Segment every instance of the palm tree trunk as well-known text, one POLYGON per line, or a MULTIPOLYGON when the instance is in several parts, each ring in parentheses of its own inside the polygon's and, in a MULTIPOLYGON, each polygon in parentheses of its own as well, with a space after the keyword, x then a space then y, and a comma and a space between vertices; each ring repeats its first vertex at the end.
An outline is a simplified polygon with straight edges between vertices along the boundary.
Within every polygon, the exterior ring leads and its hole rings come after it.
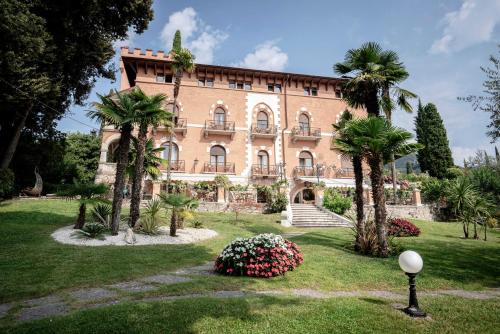
POLYGON ((5 150, 2 158, 0 162, 0 169, 4 169, 8 168, 16 151, 17 146, 23 129, 25 125, 27 117, 31 111, 33 106, 32 102, 29 102, 28 106, 23 110, 21 115, 19 115, 17 120, 14 125, 14 129, 13 134, 5 150))
MULTIPOLYGON (((394 204, 398 204, 397 193, 397 179, 395 160, 394 154, 391 153, 390 160, 391 158, 391 173, 393 188, 393 200, 394 204)), ((391 123, 392 125, 392 111, 389 107, 384 110, 386 118, 390 125, 391 123)), ((389 86, 386 84, 383 90, 383 95, 386 100, 386 101, 390 101, 390 93, 389 86)))
POLYGON ((121 209, 123 198, 123 191, 125 184, 126 169, 128 164, 128 156, 130 148, 130 142, 131 138, 132 126, 127 124, 122 127, 118 150, 118 157, 116 167, 116 175, 115 179, 113 195, 112 212, 112 234, 117 236, 119 227, 120 219, 121 209))
POLYGON ((174 237, 175 235, 176 237, 177 223, 177 216, 176 209, 173 208, 172 211, 171 219, 170 230, 170 236, 174 237))
POLYGON ((360 156, 353 156, 352 159, 353 166, 355 178, 356 207, 357 234, 355 244, 355 251, 360 249, 359 241, 365 234, 364 217, 363 182, 363 177, 362 160, 360 156))
POLYGON ((78 214, 77 220, 74 226, 74 229, 82 229, 85 223, 86 208, 86 204, 85 203, 81 203, 79 209, 79 216, 78 214))
POLYGON ((463 222, 463 226, 464 238, 467 239, 468 239, 469 235, 468 230, 468 226, 466 222, 463 222))
POLYGON ((367 93, 368 97, 367 98, 366 105, 366 109, 369 116, 374 116, 379 117, 380 115, 380 107, 378 95, 376 89, 372 89, 371 91, 367 93))
POLYGON ((478 222, 474 221, 474 234, 473 238, 475 239, 479 239, 479 238, 477 230, 477 223, 478 222))
POLYGON ((374 202, 375 221, 377 233, 379 257, 388 257, 388 247, 386 233, 386 212, 383 173, 383 160, 381 155, 377 155, 369 158, 369 161, 371 172, 372 194, 374 202))
MULTIPOLYGON (((173 110, 174 116, 173 114, 174 119, 175 119, 177 108, 177 99, 179 94, 182 77, 182 71, 178 70, 177 70, 175 75, 174 92, 173 110)), ((173 134, 173 129, 171 129, 171 131, 169 135, 169 150, 167 160, 167 192, 170 193, 171 173, 171 168, 172 150, 173 144, 172 146, 173 134)))
POLYGON ((138 135, 138 141, 137 146, 136 159, 134 169, 134 175, 133 179, 131 199, 130 210, 130 224, 132 228, 136 225, 140 215, 140 204, 141 198, 142 184, 144 165, 145 145, 147 138, 147 124, 141 124, 138 135))

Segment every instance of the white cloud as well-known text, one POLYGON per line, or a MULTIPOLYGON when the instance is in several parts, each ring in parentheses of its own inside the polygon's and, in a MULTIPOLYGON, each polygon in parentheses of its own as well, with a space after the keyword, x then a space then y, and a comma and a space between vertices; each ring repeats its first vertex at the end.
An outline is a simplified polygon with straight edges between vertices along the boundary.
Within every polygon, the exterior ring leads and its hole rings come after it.
POLYGON ((127 33, 127 37, 125 39, 121 40, 115 40, 114 44, 113 42, 113 47, 116 49, 127 46, 132 46, 137 36, 137 34, 134 30, 130 28, 127 33))
POLYGON ((284 52, 277 46, 275 41, 268 41, 256 46, 255 51, 246 55, 242 62, 234 64, 235 66, 258 69, 277 71, 283 71, 286 66, 288 62, 288 55, 284 52))
POLYGON ((500 23, 500 1, 494 0, 489 1, 469 0, 464 0, 460 9, 456 11, 448 12, 442 20, 445 26, 442 37, 434 42, 429 51, 431 54, 448 53, 461 50, 473 45, 483 42, 490 41, 496 25, 500 23))
POLYGON ((176 12, 169 16, 169 20, 162 29, 161 38, 165 47, 165 51, 170 51, 176 29, 181 31, 183 46, 189 48, 196 57, 196 62, 201 63, 212 64, 214 57, 214 52, 224 40, 228 39, 228 34, 220 30, 211 27, 205 24, 199 17, 196 11, 192 7, 188 7, 180 11, 176 12))

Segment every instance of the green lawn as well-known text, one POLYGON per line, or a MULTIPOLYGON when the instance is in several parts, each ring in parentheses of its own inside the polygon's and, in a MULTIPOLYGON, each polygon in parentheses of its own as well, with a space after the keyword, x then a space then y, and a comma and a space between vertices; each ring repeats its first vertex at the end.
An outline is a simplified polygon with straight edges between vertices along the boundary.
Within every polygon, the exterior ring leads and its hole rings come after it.
MULTIPOLYGON (((286 320, 289 332, 337 332, 393 331, 397 330, 441 332, 492 332, 492 324, 500 322, 497 310, 500 305, 499 299, 488 301, 478 301, 447 297, 421 298, 427 310, 433 314, 433 320, 417 321, 407 318, 395 311, 382 300, 366 298, 340 298, 333 300, 314 300, 286 297, 249 297, 227 300, 217 300, 209 298, 150 303, 143 302, 123 304, 103 309, 82 311, 52 321, 44 320, 14 328, 19 331, 46 332, 48 328, 57 333, 71 332, 78 328, 85 332, 170 332, 207 332, 275 332, 278 325, 286 320)), ((268 232, 279 233, 300 230, 283 228, 277 223, 279 215, 242 215, 240 222, 234 224, 234 215, 217 213, 196 214, 206 227, 219 231, 219 237, 192 245, 167 245, 123 247, 80 247, 59 244, 51 239, 50 234, 59 227, 72 224, 77 211, 76 203, 53 200, 0 202, 0 303, 41 296, 82 287, 96 287, 202 263, 215 258, 224 245, 236 237, 268 232)), ((198 278, 191 282, 166 287, 157 291, 130 296, 136 298, 158 294, 180 294, 223 289, 262 289, 271 290, 297 288, 324 290, 396 290, 404 293, 407 288, 407 277, 400 271, 396 257, 385 259, 363 257, 352 253, 347 246, 353 237, 349 229, 307 229, 305 234, 292 239, 303 249, 305 261, 301 267, 283 277, 271 279, 257 279, 215 276, 198 278)), ((404 238, 397 240, 404 248, 418 251, 424 259, 424 270, 418 277, 419 290, 455 288, 474 290, 500 286, 500 232, 490 233, 488 241, 461 239, 461 228, 459 224, 416 221, 423 233, 417 238, 404 238)))

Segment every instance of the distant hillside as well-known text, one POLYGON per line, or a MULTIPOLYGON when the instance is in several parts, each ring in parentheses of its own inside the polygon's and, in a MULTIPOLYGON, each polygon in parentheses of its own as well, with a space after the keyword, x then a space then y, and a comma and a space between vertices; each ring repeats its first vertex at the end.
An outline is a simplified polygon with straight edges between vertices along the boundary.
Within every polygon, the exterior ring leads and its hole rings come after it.
MULTIPOLYGON (((396 160, 396 169, 403 173, 406 173, 406 164, 408 161, 413 163, 413 168, 414 172, 420 172, 420 168, 417 160, 416 153, 412 153, 412 154, 407 155, 396 160)), ((386 164, 385 168, 390 168, 390 166, 386 164)))

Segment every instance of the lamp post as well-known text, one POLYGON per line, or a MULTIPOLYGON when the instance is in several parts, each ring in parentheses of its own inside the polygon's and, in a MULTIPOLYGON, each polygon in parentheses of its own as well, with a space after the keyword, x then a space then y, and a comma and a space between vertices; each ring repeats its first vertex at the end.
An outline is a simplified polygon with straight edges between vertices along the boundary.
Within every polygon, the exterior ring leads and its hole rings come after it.
POLYGON ((409 278, 409 306, 403 311, 410 316, 415 317, 426 317, 426 313, 419 308, 418 303, 416 291, 416 285, 415 280, 416 276, 422 269, 423 265, 423 261, 421 257, 418 253, 414 251, 409 250, 400 254, 399 259, 399 266, 405 273, 409 278))
POLYGON ((319 186, 320 180, 320 170, 322 166, 320 163, 317 163, 316 166, 317 182, 319 186))

